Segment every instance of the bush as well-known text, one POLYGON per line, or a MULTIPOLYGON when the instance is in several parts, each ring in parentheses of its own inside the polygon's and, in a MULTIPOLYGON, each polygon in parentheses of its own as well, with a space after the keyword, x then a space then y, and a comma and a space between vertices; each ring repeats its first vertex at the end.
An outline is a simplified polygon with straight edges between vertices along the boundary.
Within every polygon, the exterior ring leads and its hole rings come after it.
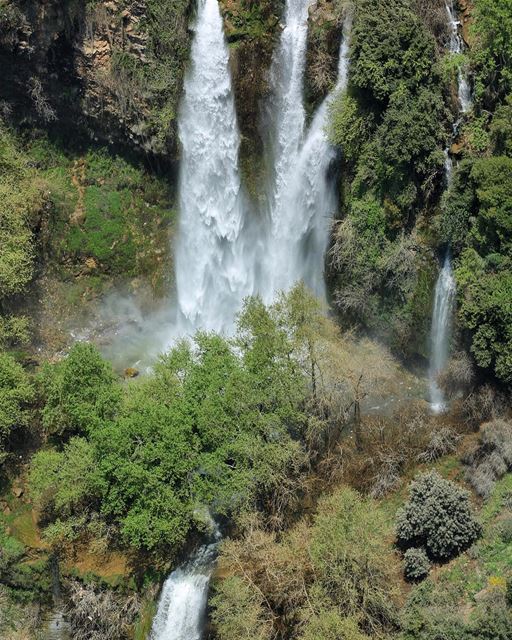
POLYGON ((431 560, 445 561, 456 556, 471 546, 481 534, 481 526, 474 518, 471 512, 468 493, 450 481, 442 479, 437 472, 433 471, 419 475, 411 485, 409 502, 397 513, 396 529, 398 545, 404 549, 415 547, 424 549, 431 560))
POLYGON ((502 542, 508 544, 512 544, 512 518, 508 518, 507 520, 503 521, 500 527, 500 535, 502 542))
POLYGON ((464 457, 464 462, 469 466, 466 472, 466 478, 480 496, 486 499, 490 496, 495 484, 507 471, 512 469, 512 422, 501 419, 497 419, 482 425, 480 432, 478 446, 471 452, 464 457))
POLYGON ((140 608, 139 597, 135 594, 127 596, 109 589, 103 590, 95 590, 93 586, 82 583, 76 580, 70 581, 69 602, 66 613, 72 632, 72 637, 76 640, 89 640, 96 639, 121 640, 127 637, 130 626, 134 621, 140 608))
POLYGON ((509 402, 507 395, 501 392, 489 384, 485 384, 473 391, 464 399, 461 409, 464 422, 469 426, 473 428, 478 429, 482 423, 492 420, 504 414, 508 410, 509 402))
POLYGON ((430 561, 427 555, 423 549, 415 548, 409 548, 404 555, 404 575, 406 579, 412 582, 422 580, 427 577, 431 567, 430 561))
POLYGON ((456 443, 461 438, 448 427, 442 427, 442 428, 434 430, 431 435, 426 449, 418 456, 418 461, 426 463, 431 463, 436 461, 445 455, 454 451, 456 447, 456 443))
POLYGON ((314 526, 310 551, 316 582, 316 593, 321 601, 340 608, 344 615, 359 617, 362 628, 368 632, 384 628, 392 628, 396 621, 396 611, 390 590, 392 559, 384 534, 386 526, 381 513, 372 501, 363 499, 353 490, 345 488, 321 500, 314 526), (376 531, 380 532, 379 536, 374 535, 376 531))
POLYGON ((361 632, 358 626, 357 618, 351 617, 344 617, 335 609, 328 609, 310 617, 305 625, 303 633, 300 637, 300 640, 369 640, 369 636, 361 632))

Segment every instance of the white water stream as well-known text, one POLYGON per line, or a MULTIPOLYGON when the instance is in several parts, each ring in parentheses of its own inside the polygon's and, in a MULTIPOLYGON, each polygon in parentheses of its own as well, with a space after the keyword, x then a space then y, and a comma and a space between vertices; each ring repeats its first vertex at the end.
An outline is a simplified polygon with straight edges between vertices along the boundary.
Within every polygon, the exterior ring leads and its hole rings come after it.
POLYGON ((179 236, 175 251, 178 315, 175 331, 179 334, 198 329, 220 331, 228 330, 244 297, 254 292, 254 260, 257 241, 249 232, 245 200, 241 185, 238 164, 240 140, 229 68, 229 54, 223 31, 223 24, 217 0, 200 0, 191 55, 191 68, 186 77, 179 122, 179 136, 182 148, 180 179, 180 217, 179 236))
POLYGON ((271 227, 265 255, 266 289, 263 293, 265 299, 272 300, 278 291, 289 289, 300 279, 319 297, 325 297, 324 259, 329 237, 330 222, 336 207, 335 179, 328 174, 336 159, 336 150, 330 145, 326 135, 329 107, 335 96, 346 87, 348 78, 350 29, 352 21, 350 15, 345 19, 339 59, 337 84, 319 107, 308 130, 304 133, 304 111, 302 103, 305 54, 303 50, 305 35, 302 20, 310 2, 302 0, 294 0, 290 5, 291 28, 285 29, 274 65, 274 90, 277 94, 278 114, 275 125, 278 143, 274 149, 274 182, 269 199, 271 227), (276 71, 281 69, 291 60, 294 71, 289 77, 276 71), (297 52, 302 54, 297 60, 297 52))
MULTIPOLYGON (((435 289, 430 341, 430 353, 429 382, 431 409, 435 413, 441 413, 446 409, 446 405, 443 393, 438 384, 437 379, 440 372, 444 369, 448 360, 455 302, 456 284, 453 274, 450 254, 448 250, 439 274, 435 289)), ((452 0, 446 0, 445 5, 448 18, 448 23, 450 38, 448 47, 451 54, 459 54, 463 52, 464 45, 460 32, 460 22, 457 17, 452 0)), ((471 107, 471 93, 467 76, 463 69, 459 67, 458 76, 458 88, 459 110, 460 114, 466 114, 471 107)), ((453 169, 453 162, 448 147, 445 151, 445 174, 447 188, 451 184, 453 169)), ((456 135, 460 123, 459 119, 454 126, 454 135, 456 135)))
POLYGON ((434 300, 431 334, 431 353, 429 373, 431 406, 433 413, 441 413, 445 408, 445 403, 442 391, 437 382, 437 377, 446 365, 448 359, 456 288, 455 280, 453 276, 450 254, 448 252, 436 284, 434 300))
MULTIPOLYGON (((450 37, 449 44, 449 49, 452 54, 461 54, 464 49, 464 45, 463 40, 460 34, 460 28, 461 24, 457 17, 454 5, 453 0, 446 0, 445 5, 448 17, 448 24, 450 37)), ((460 110, 462 114, 467 113, 471 107, 471 91, 467 76, 463 68, 459 68, 458 73, 458 97, 460 105, 460 110)))
POLYGON ((204 626, 209 585, 217 551, 217 541, 200 548, 196 554, 186 563, 171 573, 164 584, 149 640, 201 640, 204 626))

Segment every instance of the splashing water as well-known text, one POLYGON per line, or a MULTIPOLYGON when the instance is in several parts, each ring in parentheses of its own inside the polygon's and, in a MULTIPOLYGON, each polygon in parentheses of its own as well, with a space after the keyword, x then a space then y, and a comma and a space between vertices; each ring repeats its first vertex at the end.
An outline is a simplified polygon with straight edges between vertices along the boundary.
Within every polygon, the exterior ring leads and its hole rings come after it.
POLYGON ((224 331, 230 327, 243 298, 253 292, 253 271, 252 264, 254 243, 245 220, 246 203, 241 186, 238 164, 240 140, 229 69, 229 54, 223 31, 223 24, 217 0, 199 0, 198 13, 191 56, 191 68, 186 78, 179 122, 179 136, 182 147, 180 179, 180 219, 179 236, 176 248, 176 273, 178 310, 177 333, 198 329, 224 331))
POLYGON ((149 640, 201 640, 205 620, 208 591, 210 581, 214 566, 218 543, 215 542, 200 548, 193 558, 171 573, 164 584, 149 640))
POLYGON ((303 90, 308 28, 308 12, 313 0, 287 0, 285 12, 285 26, 282 32, 279 44, 274 54, 270 72, 271 98, 267 105, 267 120, 270 124, 269 128, 270 138, 268 142, 269 150, 269 163, 273 170, 273 174, 268 190, 268 196, 272 219, 278 221, 281 211, 281 202, 288 188, 290 170, 296 163, 305 130, 306 115, 303 103, 303 90))
POLYGON ((436 284, 431 333, 431 352, 429 376, 431 406, 433 413, 442 413, 445 409, 445 403, 442 391, 437 382, 437 377, 444 368, 448 359, 456 289, 456 284, 453 275, 450 255, 447 253, 436 284))

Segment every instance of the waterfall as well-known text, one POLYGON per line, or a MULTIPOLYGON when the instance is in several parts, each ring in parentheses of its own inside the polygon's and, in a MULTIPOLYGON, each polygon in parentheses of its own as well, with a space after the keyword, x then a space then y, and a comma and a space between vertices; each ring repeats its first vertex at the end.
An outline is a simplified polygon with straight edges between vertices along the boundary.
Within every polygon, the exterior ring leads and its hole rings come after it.
POLYGON ((297 160, 305 129, 306 116, 303 101, 303 91, 306 56, 309 8, 313 0, 286 0, 285 17, 285 25, 281 35, 279 44, 274 54, 270 72, 271 98, 267 106, 267 117, 270 124, 269 160, 273 173, 268 195, 272 217, 279 218, 281 201, 287 189, 289 172, 297 160))
MULTIPOLYGON (((198 329, 229 332, 244 297, 258 290, 268 301, 280 289, 288 289, 301 278, 319 293, 323 293, 323 260, 328 240, 329 218, 336 205, 334 186, 327 173, 336 156, 325 135, 329 105, 333 98, 347 83, 350 19, 344 24, 337 85, 318 110, 306 135, 303 84, 306 55, 308 9, 313 0, 286 0, 286 24, 270 71, 273 90, 270 160, 273 172, 268 191, 270 239, 255 230, 242 189, 238 165, 240 138, 229 71, 229 55, 217 0, 200 0, 191 57, 191 67, 186 77, 179 121, 179 136, 182 148, 180 176, 180 224, 176 250, 176 274, 178 315, 175 334, 198 329)), ((217 532, 213 543, 202 546, 190 560, 172 572, 165 582, 150 636, 151 640, 201 640, 210 579, 213 571, 219 537, 217 532)))
MULTIPOLYGON (((464 44, 459 32, 461 23, 457 18, 455 9, 453 4, 453 0, 445 0, 445 6, 448 16, 449 36, 450 34, 449 45, 449 51, 454 54, 461 54, 464 48, 464 44)), ((471 107, 471 91, 467 76, 463 69, 459 67, 458 74, 458 96, 460 107, 461 114, 467 113, 471 107)))
POLYGON ((431 335, 431 354, 429 375, 431 406, 434 413, 441 413, 445 407, 443 394, 437 383, 437 376, 444 368, 448 360, 456 287, 455 280, 453 276, 450 254, 447 253, 436 284, 434 302, 431 335))
POLYGON ((149 640, 201 640, 206 613, 208 590, 217 551, 217 541, 200 548, 196 554, 185 564, 173 571, 164 584, 149 640))
POLYGON ((262 257, 262 274, 261 293, 266 302, 271 302, 276 292, 289 288, 289 283, 283 273, 294 271, 296 261, 293 253, 296 243, 291 237, 292 232, 296 237, 298 231, 292 226, 287 229, 290 235, 284 237, 283 231, 289 219, 289 208, 291 203, 290 184, 293 178, 293 172, 297 165, 306 127, 306 116, 303 101, 308 25, 308 12, 313 0, 286 0, 285 15, 285 25, 272 60, 270 75, 271 96, 266 106, 266 119, 265 124, 269 137, 267 141, 268 153, 267 161, 271 169, 267 190, 268 220, 268 236, 265 243, 265 251, 262 257))
POLYGON ((180 176, 180 225, 175 254, 178 315, 177 322, 177 333, 199 329, 221 331, 229 329, 244 297, 253 293, 253 269, 251 265, 255 243, 245 219, 246 204, 241 184, 238 166, 240 139, 229 68, 229 54, 223 31, 223 24, 217 0, 200 0, 191 55, 191 67, 186 77, 179 121, 179 137, 182 149, 180 176))
POLYGON ((329 107, 333 99, 348 83, 349 39, 352 20, 350 16, 345 18, 339 59, 337 84, 319 107, 309 128, 305 134, 305 114, 303 104, 303 80, 305 64, 307 29, 307 15, 310 1, 292 0, 287 4, 286 25, 272 67, 272 83, 277 116, 274 126, 273 160, 275 169, 269 197, 271 230, 265 257, 267 279, 263 293, 266 299, 271 300, 277 291, 290 289, 298 280, 303 280, 318 297, 325 297, 324 258, 329 236, 330 219, 336 207, 336 194, 334 182, 328 173, 336 158, 336 151, 329 143, 326 134, 329 107), (292 73, 285 73, 288 64, 292 73))
MULTIPOLYGON (((456 289, 456 284, 453 274, 450 254, 447 250, 442 269, 439 274, 435 289, 431 333, 431 347, 429 373, 429 380, 431 407, 434 413, 440 413, 446 409, 443 394, 437 383, 437 376, 445 366, 448 359, 456 289)), ((446 0, 445 5, 448 17, 448 23, 450 36, 449 45, 449 51, 454 54, 460 54, 463 50, 463 42, 459 33, 460 23, 457 19, 452 0, 446 0)), ((465 114, 471 107, 471 95, 468 80, 463 70, 459 67, 458 76, 458 93, 460 113, 465 114)), ((453 164, 448 147, 445 151, 445 170, 446 186, 450 187, 453 170, 453 164)), ((454 126, 454 134, 458 133, 459 119, 454 126)))

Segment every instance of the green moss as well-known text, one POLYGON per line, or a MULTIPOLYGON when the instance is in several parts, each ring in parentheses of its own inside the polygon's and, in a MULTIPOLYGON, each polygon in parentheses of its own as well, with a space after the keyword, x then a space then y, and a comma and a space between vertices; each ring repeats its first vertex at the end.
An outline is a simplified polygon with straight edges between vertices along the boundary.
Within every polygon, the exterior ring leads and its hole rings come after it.
POLYGON ((226 36, 231 43, 235 43, 241 39, 267 39, 271 37, 278 23, 279 15, 280 3, 272 0, 266 0, 256 3, 251 3, 243 0, 237 3, 229 2, 222 2, 222 6, 224 17, 226 24, 226 36))
POLYGON ((133 636, 133 640, 146 640, 149 636, 155 614, 157 610, 157 606, 154 600, 145 599, 140 610, 138 619, 134 627, 133 636))
POLYGON ((87 282, 72 288, 69 294, 72 301, 87 291, 98 292, 106 282, 104 276, 125 276, 151 275, 158 269, 160 261, 155 259, 155 253, 165 257, 168 253, 168 227, 175 217, 170 189, 165 179, 149 174, 144 168, 102 148, 84 151, 66 150, 59 144, 42 137, 27 144, 27 155, 38 170, 47 187, 52 206, 47 237, 47 265, 63 279, 82 271, 86 260, 92 257, 94 274, 85 273, 87 282))

